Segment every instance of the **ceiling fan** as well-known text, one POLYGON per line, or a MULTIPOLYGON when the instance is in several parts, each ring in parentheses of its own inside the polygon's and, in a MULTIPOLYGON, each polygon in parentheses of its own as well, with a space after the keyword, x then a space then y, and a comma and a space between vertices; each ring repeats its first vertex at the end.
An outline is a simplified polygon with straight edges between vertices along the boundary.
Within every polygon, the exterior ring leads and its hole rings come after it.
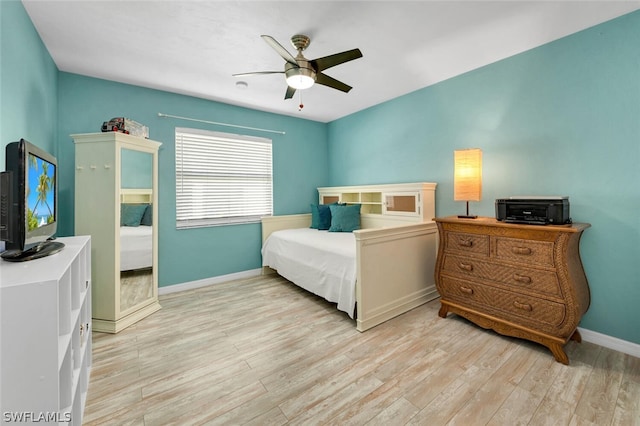
POLYGON ((296 57, 292 56, 285 48, 272 37, 268 35, 261 36, 285 61, 284 71, 264 71, 234 74, 234 77, 281 73, 285 75, 288 86, 285 96, 285 100, 292 98, 296 90, 306 89, 310 87, 315 83, 330 87, 345 92, 349 92, 352 87, 323 73, 323 71, 331 67, 359 58, 363 56, 359 49, 355 49, 311 60, 307 60, 302 53, 310 44, 310 38, 305 35, 298 34, 291 37, 291 42, 298 52, 296 57))

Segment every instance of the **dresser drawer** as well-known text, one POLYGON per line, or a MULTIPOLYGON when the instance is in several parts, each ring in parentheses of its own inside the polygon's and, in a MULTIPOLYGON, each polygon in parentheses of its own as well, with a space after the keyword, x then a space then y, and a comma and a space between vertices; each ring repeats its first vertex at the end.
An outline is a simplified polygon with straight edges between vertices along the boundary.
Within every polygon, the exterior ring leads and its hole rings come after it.
POLYGON ((549 242, 499 237, 495 237, 495 259, 513 261, 532 265, 547 266, 554 267, 554 262, 553 256, 554 248, 554 242, 549 242))
POLYGON ((453 253, 474 254, 488 257, 489 255, 490 240, 488 235, 482 235, 467 233, 454 232, 448 231, 445 235, 445 245, 444 250, 453 253))
POLYGON ((475 279, 483 279, 492 281, 512 287, 514 291, 523 291, 558 297, 562 296, 557 277, 555 272, 551 271, 532 269, 524 267, 517 267, 493 263, 480 259, 451 255, 445 255, 442 270, 444 274, 450 275, 473 281, 475 279))
POLYGON ((487 261, 482 259, 446 254, 444 257, 444 261, 442 267, 442 272, 446 274, 468 279, 472 280, 475 278, 483 278, 490 279, 492 275, 491 271, 492 265, 487 261))
POLYGON ((491 270, 491 279, 498 282, 508 285, 515 291, 528 291, 538 293, 542 295, 549 295, 557 297, 563 297, 556 273, 552 271, 530 269, 523 267, 515 267, 493 264, 491 270))
POLYGON ((447 294, 442 296, 448 299, 476 309, 487 314, 496 316, 505 320, 526 325, 535 325, 538 329, 552 333, 564 322, 566 315, 566 309, 564 304, 508 291, 458 279, 442 277, 447 294))

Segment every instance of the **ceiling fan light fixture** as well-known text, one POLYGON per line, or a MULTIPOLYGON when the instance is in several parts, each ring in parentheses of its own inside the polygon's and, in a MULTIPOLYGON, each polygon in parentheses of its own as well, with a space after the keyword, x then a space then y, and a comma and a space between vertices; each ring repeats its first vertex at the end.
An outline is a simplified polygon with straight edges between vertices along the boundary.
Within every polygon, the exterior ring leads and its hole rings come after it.
POLYGON ((286 71, 286 80, 288 85, 293 88, 299 90, 307 89, 313 86, 315 82, 316 74, 314 70, 307 68, 291 68, 286 71))
POLYGON ((279 74, 284 73, 287 84, 287 88, 284 99, 291 99, 297 90, 307 89, 317 84, 339 90, 346 93, 350 91, 350 86, 323 73, 324 70, 364 56, 358 48, 311 60, 307 60, 302 53, 308 46, 311 40, 307 35, 296 34, 290 39, 298 53, 295 57, 277 41, 269 35, 262 35, 263 40, 284 60, 284 71, 265 71, 249 73, 232 74, 236 77, 260 74, 279 74))

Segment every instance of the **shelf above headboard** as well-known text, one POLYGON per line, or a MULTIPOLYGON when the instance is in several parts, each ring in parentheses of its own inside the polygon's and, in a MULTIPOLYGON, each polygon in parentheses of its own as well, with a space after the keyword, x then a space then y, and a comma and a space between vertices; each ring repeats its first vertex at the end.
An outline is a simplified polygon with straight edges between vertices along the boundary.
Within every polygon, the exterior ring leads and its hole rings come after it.
POLYGON ((375 228, 412 223, 431 222, 435 215, 435 192, 437 184, 428 182, 368 185, 329 187, 318 187, 319 204, 329 204, 336 202, 351 204, 361 204, 361 214, 362 228, 375 228))

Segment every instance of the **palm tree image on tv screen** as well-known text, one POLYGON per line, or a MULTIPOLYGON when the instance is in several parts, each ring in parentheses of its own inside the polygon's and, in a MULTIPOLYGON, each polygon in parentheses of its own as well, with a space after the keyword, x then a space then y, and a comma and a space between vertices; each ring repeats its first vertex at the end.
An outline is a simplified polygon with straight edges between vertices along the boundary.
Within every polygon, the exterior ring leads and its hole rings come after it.
POLYGON ((55 192, 55 166, 30 153, 28 157, 29 169, 28 175, 29 179, 26 196, 28 201, 27 210, 27 216, 28 232, 37 228, 54 222, 55 216, 53 209, 55 192))

